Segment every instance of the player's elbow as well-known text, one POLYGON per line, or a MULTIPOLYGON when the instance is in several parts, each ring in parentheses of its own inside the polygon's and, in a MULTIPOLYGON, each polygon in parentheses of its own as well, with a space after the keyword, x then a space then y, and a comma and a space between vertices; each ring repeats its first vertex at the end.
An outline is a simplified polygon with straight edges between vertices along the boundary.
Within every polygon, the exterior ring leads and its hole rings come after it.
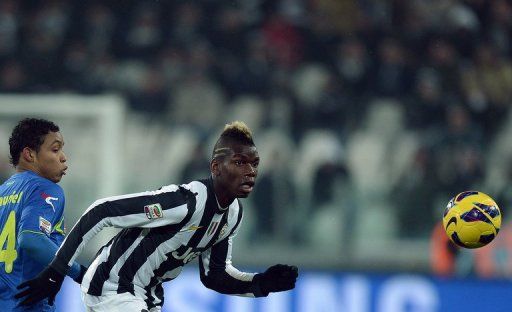
POLYGON ((210 274, 208 275, 202 274, 200 278, 201 281, 204 286, 208 288, 217 292, 225 294, 226 292, 223 287, 222 278, 221 279, 219 273, 214 272, 210 272, 210 274))
POLYGON ((23 250, 29 255, 37 259, 46 254, 52 247, 47 240, 48 240, 45 235, 26 232, 22 232, 18 238, 18 243, 19 247, 23 250))
POLYGON ((35 245, 33 244, 32 239, 33 234, 25 233, 21 233, 18 238, 18 244, 20 248, 30 252, 30 251, 34 249, 35 245))
POLYGON ((214 283, 215 283, 211 277, 212 276, 209 276, 202 274, 200 278, 201 281, 204 286, 210 289, 215 290, 214 287, 215 289, 214 283))

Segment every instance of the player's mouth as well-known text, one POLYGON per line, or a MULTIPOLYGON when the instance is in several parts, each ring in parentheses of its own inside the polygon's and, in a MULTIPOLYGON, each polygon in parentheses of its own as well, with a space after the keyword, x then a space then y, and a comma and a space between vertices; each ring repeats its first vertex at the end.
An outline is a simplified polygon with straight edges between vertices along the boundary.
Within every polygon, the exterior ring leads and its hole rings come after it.
POLYGON ((62 177, 64 175, 66 175, 66 172, 68 168, 67 165, 62 171, 62 175, 61 173, 62 177))
POLYGON ((254 181, 247 181, 241 184, 241 190, 246 193, 250 193, 253 190, 255 183, 254 181))

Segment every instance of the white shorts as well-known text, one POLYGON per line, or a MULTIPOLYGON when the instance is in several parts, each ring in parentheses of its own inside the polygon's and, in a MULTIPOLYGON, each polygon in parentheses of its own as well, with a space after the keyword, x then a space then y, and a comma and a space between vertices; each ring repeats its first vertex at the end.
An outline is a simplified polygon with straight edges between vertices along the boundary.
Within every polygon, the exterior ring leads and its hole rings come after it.
POLYGON ((124 292, 126 293, 101 296, 94 296, 82 293, 82 299, 85 305, 87 312, 158 312, 162 311, 160 307, 156 307, 149 310, 144 300, 135 296, 128 292, 124 292))

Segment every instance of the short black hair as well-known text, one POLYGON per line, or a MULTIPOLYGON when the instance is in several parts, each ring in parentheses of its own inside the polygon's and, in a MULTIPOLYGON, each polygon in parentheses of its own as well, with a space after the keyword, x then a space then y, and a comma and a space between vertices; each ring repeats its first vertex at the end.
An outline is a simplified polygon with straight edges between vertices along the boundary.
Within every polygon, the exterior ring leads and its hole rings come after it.
POLYGON ((225 125, 224 129, 216 143, 213 150, 212 155, 212 159, 217 157, 223 155, 221 150, 231 144, 238 144, 251 146, 255 145, 253 140, 252 133, 248 126, 243 122, 239 121, 235 121, 225 125))
POLYGON ((17 166, 19 162, 20 154, 25 147, 28 147, 36 151, 39 151, 41 146, 44 142, 44 138, 48 133, 61 131, 55 123, 44 119, 30 118, 24 118, 14 128, 9 139, 10 155, 10 162, 13 166, 17 166))

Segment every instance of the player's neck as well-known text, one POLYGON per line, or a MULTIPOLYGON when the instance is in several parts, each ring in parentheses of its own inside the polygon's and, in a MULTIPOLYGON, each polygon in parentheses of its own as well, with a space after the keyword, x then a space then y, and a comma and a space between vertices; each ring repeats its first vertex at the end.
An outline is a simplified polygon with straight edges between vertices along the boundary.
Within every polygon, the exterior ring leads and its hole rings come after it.
POLYGON ((213 192, 215 196, 218 207, 221 211, 225 211, 234 200, 234 198, 230 198, 223 194, 222 190, 222 186, 218 184, 218 183, 214 178, 213 181, 213 192))
POLYGON ((36 167, 30 164, 24 162, 20 162, 15 168, 15 171, 18 173, 29 171, 33 172, 38 175, 41 175, 39 171, 36 167))
POLYGON ((224 207, 220 204, 218 199, 216 195, 215 196, 218 208, 221 211, 226 211, 228 209, 229 205, 229 204, 224 207))

